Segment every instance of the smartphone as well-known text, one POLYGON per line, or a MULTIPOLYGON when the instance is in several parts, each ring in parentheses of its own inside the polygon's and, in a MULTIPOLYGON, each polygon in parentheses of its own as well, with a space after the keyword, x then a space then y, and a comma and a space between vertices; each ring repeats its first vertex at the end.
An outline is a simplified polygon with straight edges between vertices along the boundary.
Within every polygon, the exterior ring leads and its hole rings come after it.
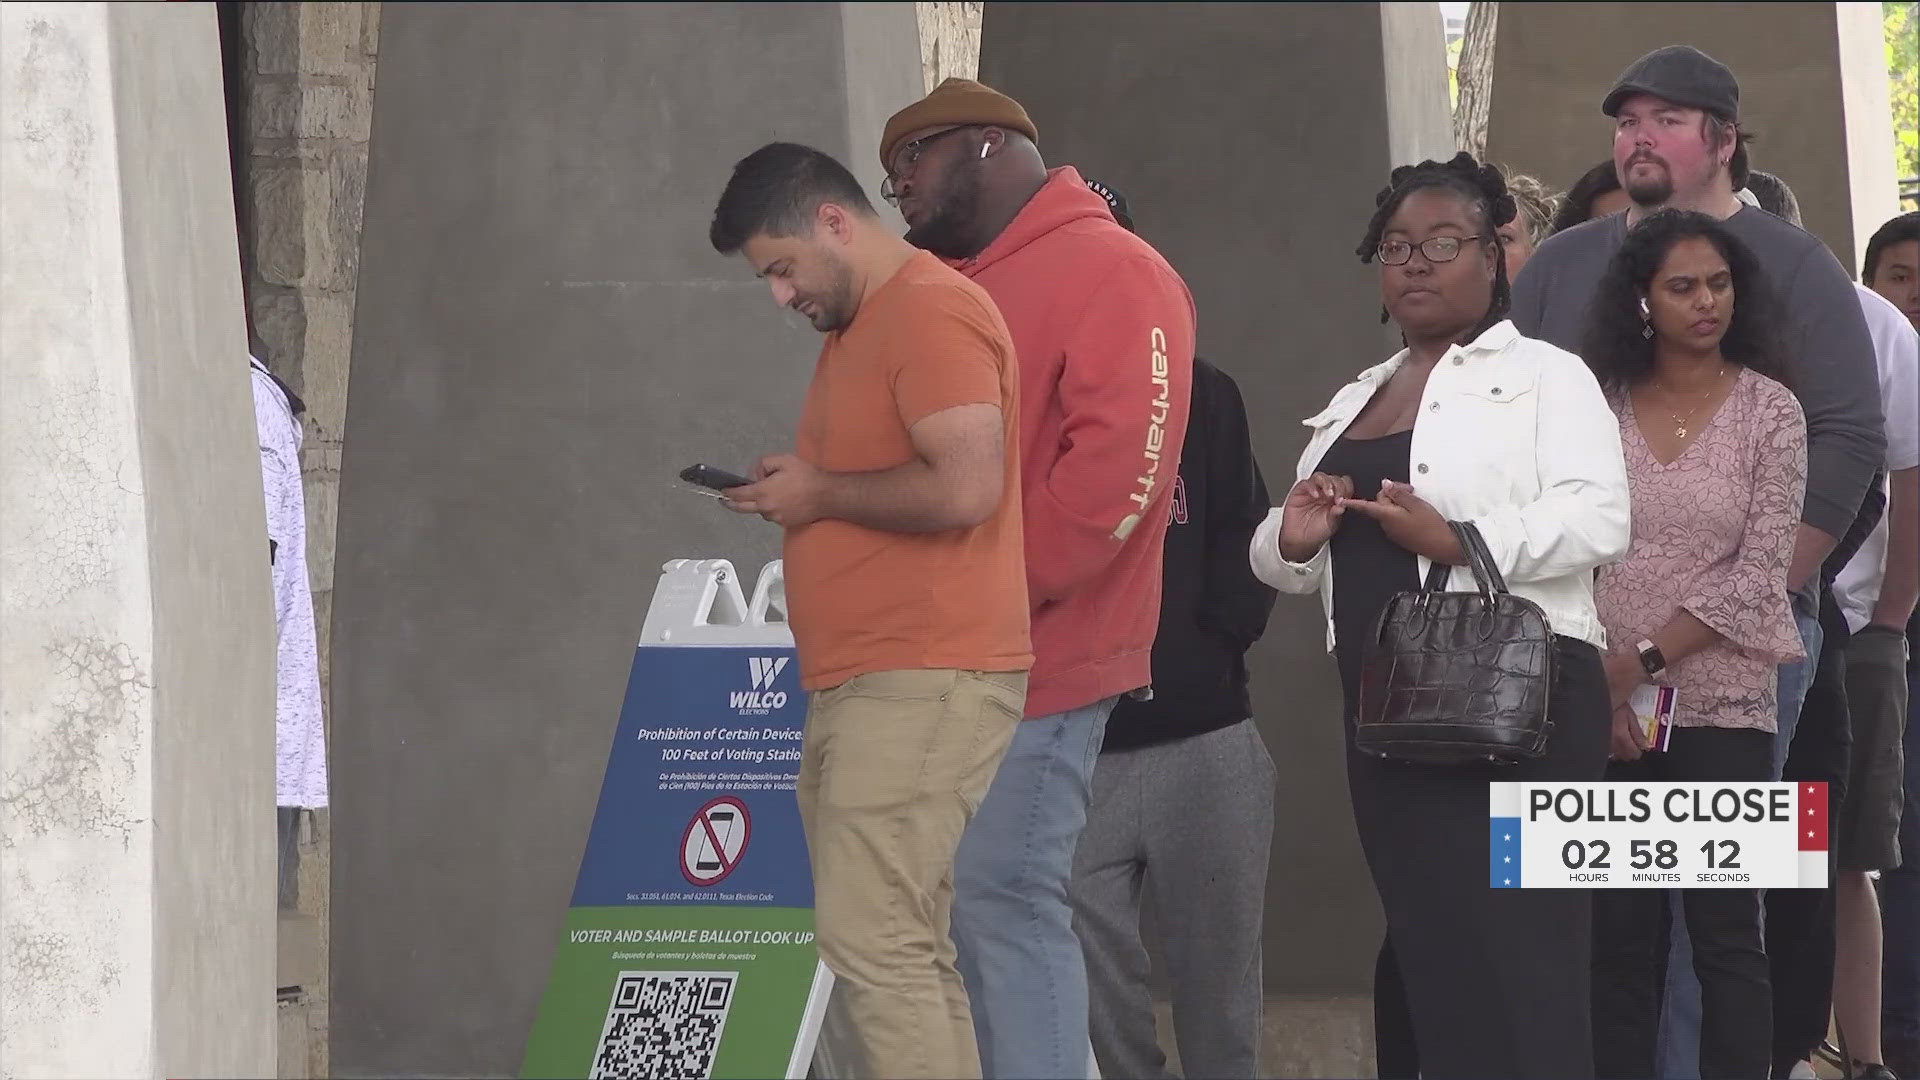
POLYGON ((683 481, 715 491, 722 491, 732 488, 747 486, 751 483, 748 479, 704 464, 695 464, 681 471, 679 475, 683 481))

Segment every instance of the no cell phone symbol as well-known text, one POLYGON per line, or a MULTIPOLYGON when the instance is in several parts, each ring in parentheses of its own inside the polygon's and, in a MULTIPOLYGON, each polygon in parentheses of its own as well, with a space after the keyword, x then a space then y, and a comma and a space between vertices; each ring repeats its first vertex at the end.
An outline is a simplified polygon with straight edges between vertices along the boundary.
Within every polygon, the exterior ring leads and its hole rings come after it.
POLYGON ((705 805, 694 815, 683 835, 680 860, 683 876, 693 885, 705 887, 717 884, 736 869, 747 845, 750 831, 750 819, 746 806, 738 799, 729 796, 715 799, 705 805))

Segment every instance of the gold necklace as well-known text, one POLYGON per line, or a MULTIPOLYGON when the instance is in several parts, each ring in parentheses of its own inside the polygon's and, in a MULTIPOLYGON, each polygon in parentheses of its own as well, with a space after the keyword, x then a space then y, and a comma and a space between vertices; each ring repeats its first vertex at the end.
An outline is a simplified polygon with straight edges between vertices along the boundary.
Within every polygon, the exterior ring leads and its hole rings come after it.
MULTIPOLYGON (((1669 407, 1667 411, 1675 423, 1675 436, 1684 442, 1689 436, 1689 427, 1697 411, 1715 391, 1727 371, 1727 366, 1723 363, 1705 390, 1700 393, 1693 406, 1687 412, 1684 418, 1669 407)), ((1656 385, 1670 398, 1676 396, 1668 388, 1656 381, 1656 385)))

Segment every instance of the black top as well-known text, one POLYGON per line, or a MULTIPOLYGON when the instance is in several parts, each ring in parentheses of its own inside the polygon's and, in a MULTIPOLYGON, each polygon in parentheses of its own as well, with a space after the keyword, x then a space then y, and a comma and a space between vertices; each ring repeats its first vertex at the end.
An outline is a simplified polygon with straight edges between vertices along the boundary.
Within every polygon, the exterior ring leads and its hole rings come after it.
POLYGON ((1251 537, 1270 509, 1269 495, 1253 455, 1243 399, 1232 378, 1204 360, 1195 359, 1189 423, 1178 470, 1163 559, 1163 588, 1158 632, 1152 655, 1153 699, 1146 701, 1122 698, 1109 719, 1103 750, 1126 750, 1206 733, 1251 717, 1244 653, 1263 633, 1277 594, 1252 574, 1248 553, 1251 537))
MULTIPOLYGON (((1389 539, 1377 521, 1359 512, 1346 512, 1329 545, 1332 571, 1332 608, 1338 661, 1348 719, 1357 715, 1359 680, 1364 643, 1374 632, 1380 615, 1393 595, 1421 587, 1416 556, 1389 539)), ((1366 441, 1341 437, 1325 452, 1317 471, 1351 478, 1356 498, 1376 498, 1383 479, 1409 484, 1412 429, 1366 441)))
POLYGON ((1887 474, 1883 470, 1876 473, 1847 532, 1841 536, 1823 564, 1819 577, 1822 588, 1830 591, 1834 582, 1883 519, 1888 497, 1882 486, 1887 474))

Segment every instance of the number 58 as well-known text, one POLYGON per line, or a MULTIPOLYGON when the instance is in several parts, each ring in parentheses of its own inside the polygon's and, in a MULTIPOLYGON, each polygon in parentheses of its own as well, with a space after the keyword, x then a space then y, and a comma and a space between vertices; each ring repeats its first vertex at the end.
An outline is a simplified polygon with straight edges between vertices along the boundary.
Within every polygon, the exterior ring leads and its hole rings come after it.
POLYGON ((1672 840, 1661 840, 1656 843, 1641 839, 1631 841, 1630 850, 1630 863, 1633 869, 1646 869, 1651 865, 1663 870, 1674 869, 1677 865, 1677 843, 1672 840))

